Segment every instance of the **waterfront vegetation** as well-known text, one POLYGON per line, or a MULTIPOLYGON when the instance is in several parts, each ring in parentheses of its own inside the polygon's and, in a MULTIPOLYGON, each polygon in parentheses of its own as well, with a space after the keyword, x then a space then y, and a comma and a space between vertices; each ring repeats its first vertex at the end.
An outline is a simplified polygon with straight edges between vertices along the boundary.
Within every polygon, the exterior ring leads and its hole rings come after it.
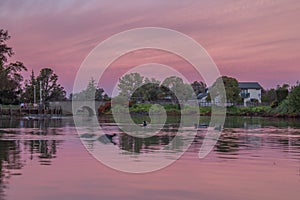
MULTIPOLYGON (((273 117, 300 117, 300 112, 291 111, 285 107, 285 102, 281 107, 275 108, 270 107, 272 106, 252 106, 254 107, 233 106, 227 107, 226 111, 226 115, 231 116, 250 116, 273 117)), ((200 107, 190 106, 186 106, 183 112, 178 105, 172 104, 167 104, 162 106, 168 115, 181 115, 179 114, 187 115, 191 115, 199 113, 203 116, 210 116, 212 110, 210 106, 205 107, 199 106, 200 107), (197 108, 199 110, 197 113, 197 108)), ((149 104, 135 104, 129 108, 129 112, 134 115, 148 115, 150 112, 154 114, 161 114, 163 111, 155 105, 149 104)), ((126 112, 125 107, 117 105, 115 111, 121 114, 126 112)), ((112 112, 110 109, 106 112, 102 114, 110 115, 112 112)))

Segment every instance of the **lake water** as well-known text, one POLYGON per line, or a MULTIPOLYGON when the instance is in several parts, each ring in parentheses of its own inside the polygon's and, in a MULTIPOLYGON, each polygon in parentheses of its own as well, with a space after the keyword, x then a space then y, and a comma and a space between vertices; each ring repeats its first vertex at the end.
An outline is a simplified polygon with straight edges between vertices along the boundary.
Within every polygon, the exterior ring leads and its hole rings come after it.
MULTIPOLYGON (((124 173, 110 168, 93 158, 83 145, 74 126, 73 118, 67 118, 60 120, 51 120, 39 121, 8 119, 0 120, 0 200, 30 200, 41 199, 46 200, 61 199, 66 200, 97 199, 179 199, 201 199, 228 200, 253 199, 273 200, 278 199, 298 200, 300 196, 300 120, 284 119, 228 117, 222 134, 212 152, 206 157, 202 159, 198 158, 199 149, 203 141, 203 131, 199 130, 193 143, 181 158, 168 167, 151 173, 137 174, 124 173)), ((148 139, 136 139, 121 132, 111 118, 100 118, 100 124, 108 134, 117 134, 106 146, 113 145, 130 153, 146 155, 169 143, 176 132, 172 129, 166 129, 160 134, 148 139)), ((203 123, 209 122, 209 117, 202 117, 203 123)), ((176 124, 176 119, 167 123, 176 124)), ((137 121, 144 120, 138 116, 137 121)), ((89 148, 93 149, 93 142, 89 148)), ((166 152, 167 157, 170 152, 166 152)))

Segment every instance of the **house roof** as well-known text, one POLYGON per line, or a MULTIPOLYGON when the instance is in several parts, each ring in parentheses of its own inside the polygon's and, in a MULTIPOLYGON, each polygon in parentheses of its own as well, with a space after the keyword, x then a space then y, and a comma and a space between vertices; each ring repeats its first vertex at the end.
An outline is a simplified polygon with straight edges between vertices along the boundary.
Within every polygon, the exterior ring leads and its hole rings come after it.
POLYGON ((209 95, 206 93, 201 93, 197 95, 197 99, 201 99, 207 97, 209 95))
POLYGON ((238 84, 240 89, 262 89, 261 85, 257 82, 239 82, 238 84))

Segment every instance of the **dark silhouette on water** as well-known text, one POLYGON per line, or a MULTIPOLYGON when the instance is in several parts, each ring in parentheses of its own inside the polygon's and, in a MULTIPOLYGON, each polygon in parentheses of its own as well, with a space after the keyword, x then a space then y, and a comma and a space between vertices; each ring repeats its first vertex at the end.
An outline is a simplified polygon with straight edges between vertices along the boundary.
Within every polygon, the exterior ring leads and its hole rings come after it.
POLYGON ((141 126, 146 127, 147 126, 147 122, 145 121, 143 121, 143 125, 141 126))
POLYGON ((98 140, 99 141, 104 144, 108 144, 111 143, 115 145, 117 144, 117 143, 113 141, 113 136, 114 138, 117 134, 115 133, 113 134, 106 134, 99 137, 98 140))

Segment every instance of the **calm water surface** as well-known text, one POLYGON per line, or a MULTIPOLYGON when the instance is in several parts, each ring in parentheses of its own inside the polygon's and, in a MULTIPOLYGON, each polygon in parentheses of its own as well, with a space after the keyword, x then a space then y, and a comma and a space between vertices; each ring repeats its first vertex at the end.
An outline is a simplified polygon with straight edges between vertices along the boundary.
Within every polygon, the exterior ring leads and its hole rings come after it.
MULTIPOLYGON (((144 174, 129 174, 116 171, 105 166, 91 156, 82 144, 77 134, 72 118, 60 120, 33 121, 29 120, 0 120, 0 200, 16 200, 55 199, 72 200, 87 199, 91 200, 108 199, 210 199, 218 200, 251 199, 273 200, 278 199, 298 200, 300 196, 300 120, 257 118, 229 117, 226 121, 224 131, 213 151, 204 159, 198 159, 198 152, 203 140, 203 131, 199 130, 194 142, 186 153, 172 165, 156 172, 144 174)), ((167 145, 176 133, 175 129, 166 127, 159 135, 146 139, 133 138, 121 132, 110 118, 100 118, 100 124, 108 134, 118 134, 106 145, 116 145, 120 148, 129 152, 139 154, 146 154, 167 145)), ((202 117, 202 123, 207 123, 209 118, 202 117)), ((176 119, 167 122, 174 127, 176 119)), ((93 142, 89 148, 93 149, 93 142)), ((137 121, 144 120, 138 117, 137 121)))

